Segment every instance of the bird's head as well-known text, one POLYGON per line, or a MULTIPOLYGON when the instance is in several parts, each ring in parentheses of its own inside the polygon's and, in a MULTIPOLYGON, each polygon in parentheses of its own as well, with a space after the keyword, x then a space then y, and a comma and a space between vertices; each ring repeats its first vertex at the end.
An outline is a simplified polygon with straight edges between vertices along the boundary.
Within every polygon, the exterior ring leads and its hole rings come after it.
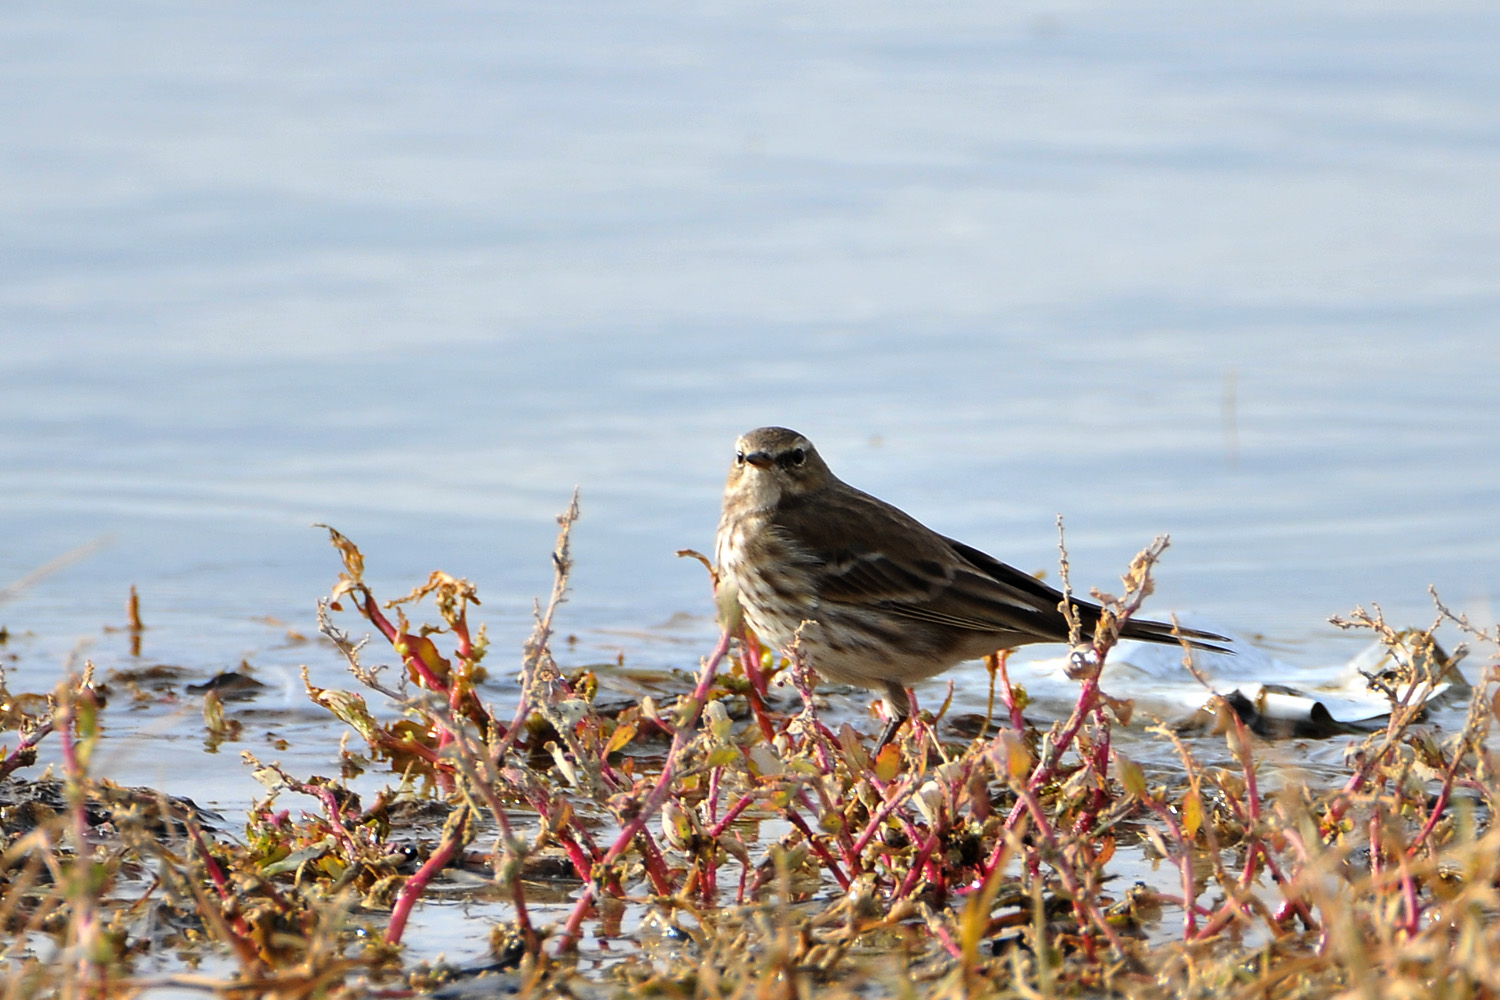
POLYGON ((726 501, 732 498, 756 507, 774 506, 784 497, 801 495, 823 488, 834 478, 810 441, 795 431, 778 427, 763 427, 744 434, 737 440, 735 456, 726 487, 726 501))

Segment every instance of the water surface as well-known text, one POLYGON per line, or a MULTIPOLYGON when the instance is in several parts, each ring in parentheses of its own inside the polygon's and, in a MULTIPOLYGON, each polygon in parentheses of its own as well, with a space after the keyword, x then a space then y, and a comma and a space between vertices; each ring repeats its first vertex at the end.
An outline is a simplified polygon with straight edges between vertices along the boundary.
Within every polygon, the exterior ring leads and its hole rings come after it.
MULTIPOLYGON (((0 605, 13 688, 43 690, 85 655, 107 670, 133 663, 118 624, 132 583, 149 626, 141 658, 208 674, 249 661, 287 712, 301 712, 298 665, 335 684, 342 667, 312 636, 314 600, 336 579, 337 559, 312 522, 333 523, 364 547, 379 592, 394 597, 438 567, 478 582, 492 636, 498 700, 549 577, 555 515, 581 490, 572 596, 560 619, 571 662, 693 667, 714 636, 705 574, 674 550, 711 547, 722 477, 737 433, 772 422, 807 432, 842 477, 1025 569, 1056 571, 1055 515, 1065 514, 1076 585, 1112 587, 1133 553, 1163 531, 1173 538, 1150 609, 1200 612, 1311 671, 1355 651, 1324 619, 1374 600, 1400 625, 1427 623, 1431 583, 1453 604, 1492 621, 1500 555, 1494 390, 1500 313, 1500 15, 1479 4, 1284 4, 1214 11, 1187 4, 885 5, 365 5, 17 5, 0 14, 0 460, 5 470, 0 586, 98 538, 104 544, 0 605)), ((161 780, 161 746, 148 739, 115 764, 126 778, 161 780)), ((146 737, 186 731, 197 707, 139 722, 146 737)), ((210 760, 198 792, 240 767, 230 753, 210 760)))

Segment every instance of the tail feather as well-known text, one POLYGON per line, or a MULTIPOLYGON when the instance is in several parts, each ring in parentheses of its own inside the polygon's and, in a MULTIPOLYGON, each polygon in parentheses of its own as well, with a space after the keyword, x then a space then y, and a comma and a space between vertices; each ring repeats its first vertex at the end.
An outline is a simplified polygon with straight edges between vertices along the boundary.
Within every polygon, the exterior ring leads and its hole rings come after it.
POLYGON ((1232 654, 1233 649, 1219 644, 1233 641, 1228 637, 1207 631, 1183 627, 1157 621, 1130 619, 1121 631, 1122 637, 1137 640, 1167 644, 1180 644, 1184 639, 1191 648, 1208 651, 1232 654))

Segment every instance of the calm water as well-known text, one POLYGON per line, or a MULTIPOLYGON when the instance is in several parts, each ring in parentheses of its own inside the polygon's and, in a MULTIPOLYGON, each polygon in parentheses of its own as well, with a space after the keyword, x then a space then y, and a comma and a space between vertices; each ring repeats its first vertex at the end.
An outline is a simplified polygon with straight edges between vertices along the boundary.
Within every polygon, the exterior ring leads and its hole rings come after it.
MULTIPOLYGON (((1399 624, 1427 623, 1427 585, 1487 621, 1500 583, 1500 472, 1495 384, 1500 338, 1500 13, 1476 3, 1267 4, 1243 11, 1185 5, 756 4, 365 5, 7 4, 0 16, 0 511, 0 587, 92 540, 101 546, 0 603, 13 689, 48 689, 71 658, 130 665, 118 625, 133 582, 149 625, 142 662, 178 664, 204 676, 246 660, 275 685, 307 662, 325 684, 341 676, 326 650, 296 642, 340 567, 314 522, 331 522, 364 546, 376 587, 393 597, 439 567, 479 583, 502 685, 549 579, 554 516, 581 490, 574 588, 561 628, 578 636, 570 661, 692 667, 714 636, 705 574, 673 551, 710 546, 733 438, 748 427, 781 422, 811 435, 843 477, 1026 569, 1056 569, 1054 516, 1066 515, 1076 584, 1111 588, 1132 554, 1160 531, 1174 537, 1151 609, 1199 611, 1309 670, 1354 651, 1324 619, 1374 600, 1399 624)), ((196 705, 112 724, 197 746, 196 705)), ((109 765, 140 780, 160 779, 157 744, 143 740, 109 765)), ((178 790, 233 799, 214 767, 242 771, 230 753, 178 790)), ((328 732, 316 715, 291 712, 261 728, 328 732)), ((292 687, 262 708, 301 705, 292 687)))

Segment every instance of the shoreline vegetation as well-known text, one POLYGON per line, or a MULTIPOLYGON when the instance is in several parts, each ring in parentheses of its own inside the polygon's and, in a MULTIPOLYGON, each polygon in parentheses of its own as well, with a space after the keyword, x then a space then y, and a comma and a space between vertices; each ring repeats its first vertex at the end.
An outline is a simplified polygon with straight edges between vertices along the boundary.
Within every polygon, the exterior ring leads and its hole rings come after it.
MULTIPOLYGON (((1498 637, 1435 601, 1433 623, 1403 632, 1362 608, 1334 624, 1378 638, 1390 655, 1370 681, 1392 704, 1385 726, 1351 738, 1337 781, 1267 771, 1268 746, 1222 698, 1212 723, 1219 753, 1165 725, 1144 729, 1174 766, 1138 764, 1113 737, 1132 723, 1133 703, 1103 690, 1099 678, 1124 622, 1141 610, 1164 539, 1132 561, 1095 632, 1071 637, 1076 701, 1059 719, 1032 718, 1025 689, 1010 682, 1004 656, 992 657, 986 723, 969 739, 942 725, 950 704, 919 714, 877 755, 870 735, 824 723, 806 664, 761 649, 727 608, 721 638, 677 697, 604 705, 594 672, 560 667, 553 655, 554 617, 567 592, 577 497, 559 518, 554 587, 525 646, 516 704, 493 706, 482 697, 488 647, 475 585, 438 571, 404 597, 382 601, 365 582, 363 553, 331 527, 344 572, 319 611, 320 630, 348 663, 349 689, 319 688, 303 673, 307 697, 343 729, 338 776, 301 775, 242 752, 265 791, 241 831, 165 790, 123 789, 90 774, 103 737, 93 664, 46 694, 12 694, 0 673, 1 997, 121 998, 164 990, 230 997, 572 996, 751 997, 1500 997, 1500 835, 1492 821, 1500 796, 1493 728, 1500 713, 1498 637), (454 899, 458 871, 506 909, 491 931, 489 960, 463 967, 409 960, 403 945, 414 911, 438 897, 454 899), (1477 652, 1468 663, 1469 705, 1460 728, 1443 732, 1423 715, 1432 692, 1460 678, 1467 645, 1444 654, 1432 636, 1440 624, 1456 627, 1477 652), (57 743, 60 774, 33 774, 43 740, 57 743), (347 783, 377 773, 388 781, 371 800, 347 783), (799 692, 789 712, 767 692, 778 678, 799 692), (617 951, 612 961, 579 962, 583 944, 617 951)), ((229 738, 237 725, 216 690, 204 692, 204 727, 229 738)))

